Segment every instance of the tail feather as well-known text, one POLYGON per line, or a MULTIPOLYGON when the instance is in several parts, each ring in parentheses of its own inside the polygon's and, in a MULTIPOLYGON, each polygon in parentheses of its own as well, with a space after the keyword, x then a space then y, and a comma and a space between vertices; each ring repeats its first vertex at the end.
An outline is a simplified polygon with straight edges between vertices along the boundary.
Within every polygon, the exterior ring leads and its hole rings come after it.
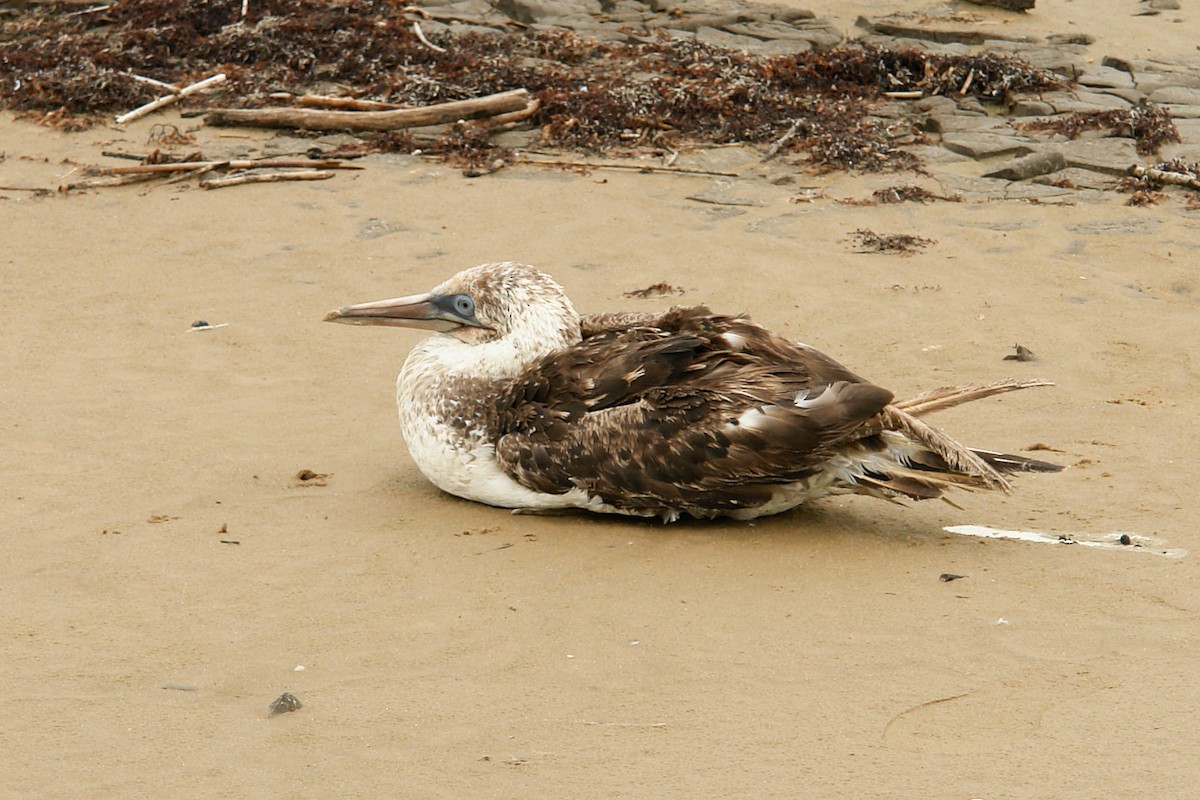
POLYGON ((943 387, 929 391, 904 401, 893 403, 892 407, 902 410, 913 416, 920 416, 976 400, 1021 389, 1053 385, 1052 382, 1040 380, 1024 381, 1005 380, 992 384, 981 386, 943 387))
POLYGON ((1011 492, 1011 485, 1004 475, 1019 472, 1056 472, 1062 469, 1060 465, 1016 455, 967 447, 917 417, 971 401, 1025 388, 1053 385, 1045 381, 1016 381, 1008 380, 985 386, 945 387, 885 407, 874 425, 864 426, 859 443, 870 448, 876 455, 863 458, 859 473, 853 476, 851 491, 886 498, 906 497, 916 500, 942 497, 943 490, 951 487, 969 490, 979 488, 1011 492))
POLYGON ((1006 474, 1016 472, 1058 472, 1064 469, 1062 465, 1018 455, 978 449, 973 449, 973 452, 989 464, 999 471, 1006 474))

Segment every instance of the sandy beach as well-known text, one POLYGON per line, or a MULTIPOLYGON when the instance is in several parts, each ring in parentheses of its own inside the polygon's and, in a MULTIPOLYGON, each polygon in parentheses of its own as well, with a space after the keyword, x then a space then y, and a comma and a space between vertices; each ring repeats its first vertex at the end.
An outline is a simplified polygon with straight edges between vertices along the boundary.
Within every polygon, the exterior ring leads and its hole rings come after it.
MULTIPOLYGON (((1197 536, 1196 387, 1200 377, 1200 213, 1180 195, 1139 208, 1114 191, 1080 202, 845 204, 910 177, 802 173, 733 146, 681 156, 680 164, 749 177, 510 167, 480 179, 414 156, 371 156, 330 181, 201 190, 192 185, 113 188, 54 197, 0 191, 0 268, 6 296, 2 520, 0 797, 591 798, 1004 798, 1185 797, 1200 777, 1197 536), (612 518, 518 516, 441 494, 414 469, 396 423, 393 381, 418 332, 322 325, 329 308, 426 290, 460 269, 496 259, 527 261, 556 276, 582 311, 649 310, 689 302, 738 313, 820 348, 902 397, 942 385, 1040 377, 1056 385, 968 405, 933 419, 967 444, 1057 460, 1067 471, 1019 478, 1013 496, 978 493, 904 507, 866 498, 833 499, 758 522, 656 524, 612 518), (855 229, 922 236, 936 242, 911 256, 856 252, 855 229), (981 539, 945 531, 966 524, 1076 538, 1077 544, 981 539), (685 290, 674 297, 625 297, 661 280, 685 290), (286 691, 304 708, 272 717, 268 706, 286 691), (1019 342, 1038 356, 1029 363, 1002 360, 1019 342), (1089 548, 1128 533, 1133 545, 1089 548)), ((142 149, 156 123, 191 128, 205 151, 303 152, 309 143, 256 132, 219 133, 169 111, 128 125, 68 134, 0 118, 0 183, 55 186, 74 164, 97 163, 101 149, 142 149)), ((1093 53, 1199 60, 1196 8, 1134 18, 1135 3, 1063 1, 1011 22, 1013 28, 1082 30, 1099 36, 1093 53)), ((892 10, 883 3, 803 3, 852 34, 856 14, 892 10)))

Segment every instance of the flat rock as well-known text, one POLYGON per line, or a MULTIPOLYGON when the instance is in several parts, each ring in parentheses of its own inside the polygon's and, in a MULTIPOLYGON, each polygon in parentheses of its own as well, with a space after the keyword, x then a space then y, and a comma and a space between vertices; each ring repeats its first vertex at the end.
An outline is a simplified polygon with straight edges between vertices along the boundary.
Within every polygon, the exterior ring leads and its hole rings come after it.
POLYGON ((1138 68, 1137 62, 1133 62, 1136 87, 1150 94, 1161 88, 1174 87, 1200 88, 1200 75, 1182 72, 1166 71, 1160 71, 1150 68, 1143 70, 1138 68))
POLYGON ((956 42, 966 44, 981 44, 991 40, 1015 42, 1033 42, 1029 37, 1011 36, 995 29, 966 25, 958 20, 923 17, 919 18, 908 14, 899 13, 883 17, 869 18, 861 15, 856 22, 858 26, 875 33, 896 37, 905 37, 942 43, 956 42))
POLYGON ((1179 133, 1182 140, 1182 145, 1195 145, 1200 144, 1200 119, 1179 119, 1174 122, 1175 126, 1179 133))
POLYGON ((1075 92, 1057 91, 1041 94, 1041 100, 1050 104, 1059 113, 1085 113, 1099 111, 1121 110, 1130 108, 1130 103, 1122 99, 1109 94, 1081 91, 1075 92))
POLYGON ((967 132, 983 133, 988 132, 1010 132, 1011 128, 1005 120, 981 115, 950 113, 931 113, 925 123, 925 129, 936 133, 967 132))
POLYGON ((1077 77, 1076 81, 1079 85, 1091 87, 1116 88, 1133 88, 1134 84, 1132 76, 1127 72, 1106 66, 1090 67, 1077 77))
POLYGON ((1061 151, 1067 162, 1067 166, 1115 176, 1124 176, 1131 165, 1141 163, 1142 159, 1137 152, 1135 143, 1129 139, 1110 138, 1090 141, 1080 140, 1062 143, 1061 151))
POLYGON ((1018 156, 1030 153, 1034 149, 1030 142, 1012 135, 989 133, 980 133, 964 132, 962 133, 947 133, 942 136, 942 146, 952 151, 976 159, 983 159, 1004 156, 1018 156))
POLYGON ((748 22, 737 22, 723 26, 724 30, 731 33, 749 36, 764 40, 793 40, 806 41, 819 48, 830 48, 840 43, 843 37, 832 25, 824 21, 806 20, 799 20, 793 23, 775 20, 756 20, 748 22))
POLYGON ((1200 105, 1161 104, 1163 109, 1170 115, 1173 120, 1193 119, 1200 118, 1200 105))
POLYGON ((1018 117, 1041 116, 1052 116, 1055 112, 1055 108, 1050 104, 1040 100, 1024 99, 1018 99, 1013 101, 1008 110, 1010 116, 1018 117))
POLYGON ((1036 184, 1053 185, 1069 188, 1074 187, 1079 189, 1100 190, 1109 190, 1113 188, 1115 183, 1115 177, 1104 177, 1099 173, 1072 167, 1057 171, 1035 177, 1031 181, 1036 184))
POLYGON ((1200 104, 1200 88, 1181 86, 1165 86, 1150 92, 1149 99, 1153 102, 1163 104, 1184 104, 1189 105, 1200 104))
POLYGON ((917 157, 924 165, 940 165, 972 161, 971 157, 940 146, 930 145, 916 145, 905 149, 917 157))

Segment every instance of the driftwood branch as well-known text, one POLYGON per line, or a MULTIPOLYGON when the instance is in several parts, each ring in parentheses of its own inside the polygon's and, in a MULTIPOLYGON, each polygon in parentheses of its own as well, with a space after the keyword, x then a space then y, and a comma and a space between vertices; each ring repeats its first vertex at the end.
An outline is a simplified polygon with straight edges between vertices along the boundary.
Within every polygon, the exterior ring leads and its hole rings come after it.
POLYGON ((238 174, 225 177, 202 180, 198 183, 202 188, 211 189, 245 184, 290 181, 324 180, 334 177, 334 172, 325 170, 310 170, 312 171, 261 174, 238 174))
POLYGON ((1145 178, 1160 184, 1178 185, 1200 190, 1200 178, 1188 174, 1164 170, 1152 167, 1149 168, 1135 164, 1128 169, 1129 174, 1136 178, 1145 178))
POLYGON ((738 173, 643 164, 605 163, 536 159, 518 156, 509 160, 513 163, 518 163, 551 167, 558 167, 576 169, 604 169, 688 175, 727 177, 741 177, 738 173))
POLYGON ((516 124, 525 120, 532 116, 540 109, 540 100, 533 98, 528 103, 525 108, 519 111, 496 115, 487 119, 486 124, 493 129, 502 129, 507 130, 513 128, 516 124))
POLYGON ((116 118, 116 124, 123 124, 146 115, 160 108, 173 103, 186 96, 196 92, 205 90, 226 80, 225 74, 220 73, 183 88, 172 94, 163 96, 155 100, 116 118))
POLYGON ((246 126, 336 131, 385 131, 455 122, 459 120, 490 116, 523 110, 531 99, 526 89, 517 89, 483 97, 416 108, 379 111, 333 111, 297 108, 259 109, 215 109, 204 118, 207 124, 217 126, 246 126))
POLYGON ((308 94, 297 98, 296 103, 299 107, 312 108, 318 108, 353 111, 375 111, 400 109, 404 107, 396 104, 377 101, 359 99, 308 94))
POLYGON ((121 175, 166 173, 218 168, 234 169, 279 168, 362 169, 360 165, 348 164, 338 160, 320 159, 265 159, 261 160, 197 161, 154 164, 146 164, 117 167, 101 168, 94 171, 97 175, 121 175))

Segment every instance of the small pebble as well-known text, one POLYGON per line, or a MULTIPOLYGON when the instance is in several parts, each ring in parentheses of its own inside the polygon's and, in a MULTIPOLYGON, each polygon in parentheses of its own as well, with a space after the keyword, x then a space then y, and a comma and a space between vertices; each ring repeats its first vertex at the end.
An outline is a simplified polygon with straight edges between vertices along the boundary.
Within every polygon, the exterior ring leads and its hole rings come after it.
POLYGON ((303 707, 302 703, 295 695, 285 692, 270 704, 270 712, 272 716, 295 711, 303 707))
POLYGON ((1119 539, 1120 544, 1127 546, 1131 544, 1131 537, 1127 534, 1122 534, 1119 539))
POLYGON ((203 328, 210 327, 210 325, 207 321, 203 320, 198 320, 193 322, 191 326, 193 328, 203 328))

